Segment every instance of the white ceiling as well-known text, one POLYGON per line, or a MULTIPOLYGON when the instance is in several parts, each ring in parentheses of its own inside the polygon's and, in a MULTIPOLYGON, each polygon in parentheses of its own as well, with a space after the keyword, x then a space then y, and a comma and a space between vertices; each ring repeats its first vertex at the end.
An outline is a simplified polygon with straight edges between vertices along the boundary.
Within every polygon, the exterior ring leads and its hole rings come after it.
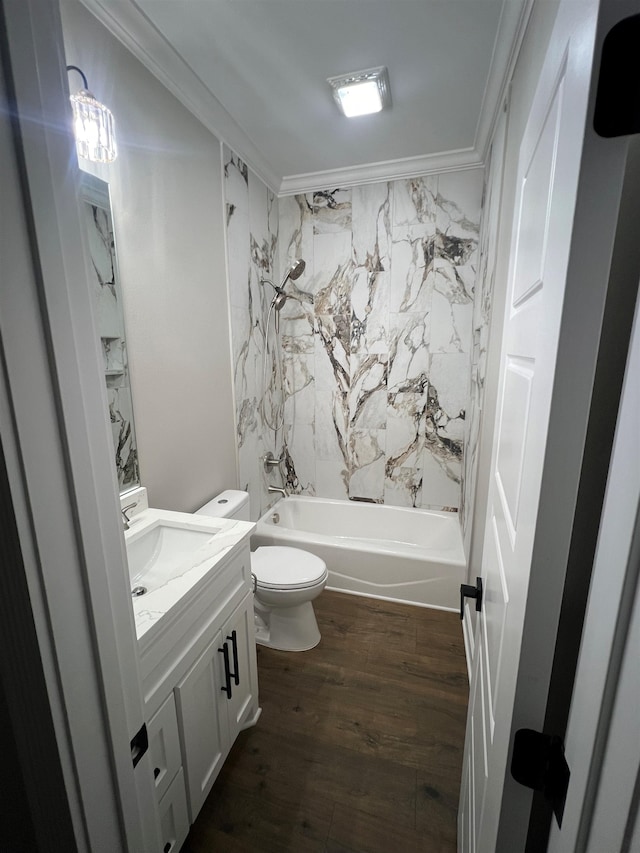
POLYGON ((335 181, 355 183, 481 163, 522 16, 524 0, 84 0, 85 4, 215 132, 237 151, 275 191, 290 192, 316 188, 335 181), (392 109, 375 115, 350 119, 340 116, 325 78, 378 65, 388 66, 392 93, 392 109))

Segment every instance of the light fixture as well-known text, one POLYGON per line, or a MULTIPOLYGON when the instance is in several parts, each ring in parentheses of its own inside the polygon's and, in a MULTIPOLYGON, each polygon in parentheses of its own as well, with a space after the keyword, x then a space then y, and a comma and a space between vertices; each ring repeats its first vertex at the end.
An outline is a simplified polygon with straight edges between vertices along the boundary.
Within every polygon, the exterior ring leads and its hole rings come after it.
POLYGON ((117 153, 113 116, 110 110, 96 99, 88 89, 87 78, 79 67, 71 65, 66 68, 77 72, 82 76, 84 88, 75 94, 70 96, 74 118, 74 130, 78 156, 93 162, 110 163, 116 159, 117 153))
POLYGON ((385 107, 390 106, 391 102, 390 90, 387 67, 381 66, 334 77, 328 78, 327 82, 332 88, 334 99, 345 116, 352 117, 379 112, 385 107))

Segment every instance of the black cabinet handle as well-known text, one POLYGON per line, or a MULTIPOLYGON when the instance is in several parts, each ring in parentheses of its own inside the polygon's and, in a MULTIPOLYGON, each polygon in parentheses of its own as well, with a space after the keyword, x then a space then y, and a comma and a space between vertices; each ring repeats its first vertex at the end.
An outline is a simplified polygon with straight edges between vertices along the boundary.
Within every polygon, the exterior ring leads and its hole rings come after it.
POLYGON ((170 853, 173 847, 173 842, 168 842, 164 845, 163 849, 163 853, 170 853))
POLYGON ((476 587, 466 584, 461 584, 460 591, 460 617, 462 621, 464 618, 464 598, 468 597, 476 599, 476 611, 481 611, 483 591, 482 580, 481 576, 476 578, 476 587))
POLYGON ((230 636, 227 636, 227 640, 232 642, 233 664, 234 670, 231 674, 234 679, 235 686, 238 686, 240 682, 239 675, 237 640, 237 633, 234 628, 230 636))
POLYGON ((228 700, 232 698, 231 676, 229 664, 229 651, 226 641, 221 648, 218 649, 219 653, 223 653, 225 673, 225 686, 221 686, 221 691, 226 692, 228 700))
POLYGON ((157 779, 161 772, 160 768, 156 767, 153 769, 154 780, 157 779))

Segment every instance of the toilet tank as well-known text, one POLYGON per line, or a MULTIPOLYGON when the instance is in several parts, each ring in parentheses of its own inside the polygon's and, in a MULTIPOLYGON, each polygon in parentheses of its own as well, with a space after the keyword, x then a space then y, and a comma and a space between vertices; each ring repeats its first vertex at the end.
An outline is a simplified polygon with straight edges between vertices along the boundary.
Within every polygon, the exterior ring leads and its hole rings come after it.
POLYGON ((199 509, 195 513, 211 517, 219 517, 230 518, 241 520, 250 521, 250 513, 249 496, 246 491, 234 490, 226 490, 215 497, 199 509))

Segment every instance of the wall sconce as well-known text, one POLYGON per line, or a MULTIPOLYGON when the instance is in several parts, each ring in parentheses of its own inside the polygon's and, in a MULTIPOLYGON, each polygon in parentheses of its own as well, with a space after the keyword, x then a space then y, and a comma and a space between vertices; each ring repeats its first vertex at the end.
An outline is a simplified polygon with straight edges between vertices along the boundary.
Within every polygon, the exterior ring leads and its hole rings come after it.
POLYGON ((117 153, 113 116, 110 110, 98 101, 88 89, 87 78, 79 67, 72 65, 68 65, 66 71, 74 70, 81 75, 84 87, 78 92, 70 96, 74 118, 74 130, 78 156, 93 162, 110 163, 116 159, 117 153))

